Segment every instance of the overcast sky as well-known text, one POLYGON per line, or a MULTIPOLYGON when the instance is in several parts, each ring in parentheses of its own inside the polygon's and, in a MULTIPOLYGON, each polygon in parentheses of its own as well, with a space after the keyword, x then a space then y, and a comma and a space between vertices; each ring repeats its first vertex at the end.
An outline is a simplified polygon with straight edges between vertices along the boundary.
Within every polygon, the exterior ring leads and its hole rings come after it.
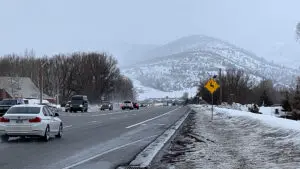
POLYGON ((83 50, 108 50, 112 53, 118 50, 116 44, 126 43, 131 44, 163 44, 180 37, 195 34, 202 34, 220 38, 252 51, 262 57, 276 60, 274 56, 279 57, 278 53, 282 54, 284 58, 291 58, 296 59, 300 54, 300 44, 296 44, 294 29, 296 24, 300 19, 300 0, 50 0, 46 1, 36 0, 0 0, 0 55, 14 52, 21 53, 27 48, 33 48, 38 55, 83 50))

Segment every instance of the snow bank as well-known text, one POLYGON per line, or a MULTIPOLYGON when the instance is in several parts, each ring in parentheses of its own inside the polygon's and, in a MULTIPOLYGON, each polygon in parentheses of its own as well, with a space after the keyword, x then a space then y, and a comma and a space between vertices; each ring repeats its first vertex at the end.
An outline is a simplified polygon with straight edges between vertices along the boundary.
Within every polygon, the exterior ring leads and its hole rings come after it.
MULTIPOLYGON (((265 124, 270 126, 273 127, 286 129, 291 130, 296 130, 300 132, 300 122, 298 121, 281 118, 279 118, 275 116, 270 116, 270 109, 264 108, 262 109, 264 110, 268 110, 263 114, 257 114, 246 111, 236 110, 232 109, 222 108, 217 107, 214 109, 216 114, 223 116, 237 116, 246 117, 258 120, 265 124)), ((197 105, 193 105, 192 108, 196 110, 202 106, 197 105)))
MULTIPOLYGON (((296 121, 279 118, 264 114, 254 114, 246 111, 236 110, 225 108, 216 108, 215 113, 214 120, 210 122, 211 116, 210 106, 204 105, 204 106, 192 105, 191 108, 197 112, 193 117, 194 122, 193 127, 185 129, 201 140, 197 140, 186 142, 186 146, 182 147, 186 137, 179 138, 179 144, 175 145, 179 150, 183 149, 185 151, 179 156, 168 156, 172 158, 167 164, 162 164, 163 168, 169 167, 180 168, 204 168, 208 169, 225 168, 272 168, 276 169, 283 168, 289 169, 299 168, 300 162, 300 123, 296 121)), ((171 155, 175 155, 172 151, 171 155)))
POLYGON ((223 104, 218 106, 218 107, 232 109, 245 111, 249 111, 248 110, 249 105, 243 105, 238 103, 234 103, 231 105, 230 105, 227 103, 221 103, 223 104))
POLYGON ((260 112, 265 115, 277 116, 284 115, 285 115, 285 112, 282 111, 282 107, 280 106, 276 106, 274 107, 260 107, 260 112), (276 109, 278 109, 279 114, 275 114, 276 109))

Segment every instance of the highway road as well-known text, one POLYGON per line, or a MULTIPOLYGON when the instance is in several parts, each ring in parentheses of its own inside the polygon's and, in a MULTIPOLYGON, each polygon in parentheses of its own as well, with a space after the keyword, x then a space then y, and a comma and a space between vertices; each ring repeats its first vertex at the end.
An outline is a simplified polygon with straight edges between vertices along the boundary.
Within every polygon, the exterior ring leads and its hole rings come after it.
POLYGON ((182 116, 188 109, 184 107, 171 106, 169 107, 155 107, 141 108, 140 110, 122 111, 121 110, 83 113, 69 113, 61 112, 60 117, 64 123, 64 136, 60 139, 52 139, 48 142, 43 142, 38 139, 24 139, 14 138, 7 142, 0 142, 0 168, 3 169, 92 169, 111 169, 123 164, 127 164, 144 148, 159 135, 161 134, 182 116))

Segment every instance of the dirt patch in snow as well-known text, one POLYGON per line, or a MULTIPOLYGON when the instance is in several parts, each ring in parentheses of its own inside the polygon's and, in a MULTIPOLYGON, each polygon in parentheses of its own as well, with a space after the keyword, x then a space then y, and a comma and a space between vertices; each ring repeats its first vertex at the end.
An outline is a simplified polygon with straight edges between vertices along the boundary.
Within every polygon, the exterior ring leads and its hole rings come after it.
POLYGON ((169 148, 165 151, 160 161, 155 163, 151 168, 156 169, 196 169, 200 168, 211 169, 247 169, 258 168, 265 169, 265 168, 292 169, 300 167, 300 133, 296 131, 290 130, 291 131, 267 126, 258 120, 245 117, 237 117, 225 116, 219 113, 215 115, 213 122, 210 122, 210 118, 209 108, 203 107, 197 110, 197 113, 192 113, 187 120, 182 129, 171 144, 169 148))

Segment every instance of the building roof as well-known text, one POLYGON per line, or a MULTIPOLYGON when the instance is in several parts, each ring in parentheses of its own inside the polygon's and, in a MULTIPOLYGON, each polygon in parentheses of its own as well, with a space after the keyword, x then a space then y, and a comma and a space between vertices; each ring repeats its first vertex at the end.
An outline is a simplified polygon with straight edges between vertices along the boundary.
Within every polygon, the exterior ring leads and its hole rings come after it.
MULTIPOLYGON (((39 89, 32 81, 30 78, 26 77, 6 77, 0 76, 0 89, 4 89, 10 96, 14 97, 33 98, 39 98, 40 94, 39 89)), ((43 93, 43 97, 46 99, 50 98, 48 95, 44 94, 43 93)))

